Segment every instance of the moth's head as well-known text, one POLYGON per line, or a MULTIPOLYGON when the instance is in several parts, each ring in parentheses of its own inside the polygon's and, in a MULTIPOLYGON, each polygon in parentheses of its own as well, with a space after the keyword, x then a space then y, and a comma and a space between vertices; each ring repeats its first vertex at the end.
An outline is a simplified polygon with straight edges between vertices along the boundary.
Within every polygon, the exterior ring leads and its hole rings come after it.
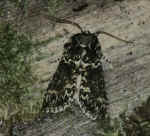
POLYGON ((95 58, 99 56, 100 55, 101 57, 101 47, 97 37, 94 33, 86 32, 82 33, 79 33, 74 35, 70 38, 70 42, 66 44, 65 43, 65 48, 67 51, 67 52, 69 55, 73 60, 77 60, 82 59, 83 61, 86 60, 92 60, 90 61, 94 60, 91 58, 95 58))
POLYGON ((91 50, 91 51, 96 49, 97 46, 99 42, 98 43, 98 39, 96 35, 92 33, 88 32, 84 32, 86 33, 81 33, 73 35, 71 39, 72 39, 72 43, 75 47, 76 48, 81 48, 91 50))
POLYGON ((97 37, 94 33, 86 32, 82 33, 79 33, 72 36, 70 40, 71 40, 71 42, 69 46, 68 44, 68 48, 77 53, 78 53, 82 50, 93 51, 97 49, 98 48, 100 48, 100 44, 97 37))

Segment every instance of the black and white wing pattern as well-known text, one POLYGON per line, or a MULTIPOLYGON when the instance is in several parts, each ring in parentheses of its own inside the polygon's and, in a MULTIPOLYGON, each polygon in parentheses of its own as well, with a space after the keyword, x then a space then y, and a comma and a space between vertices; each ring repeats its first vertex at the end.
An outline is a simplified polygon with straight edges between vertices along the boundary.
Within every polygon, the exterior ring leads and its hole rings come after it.
POLYGON ((107 112, 107 98, 105 90, 104 91, 105 83, 104 79, 103 70, 101 64, 94 67, 91 65, 90 65, 86 68, 86 72, 81 73, 83 74, 81 81, 79 97, 80 106, 82 110, 88 117, 92 119, 96 119, 97 117, 104 118, 107 112))
MULTIPOLYGON (((87 45, 83 48, 83 52, 81 56, 80 65, 78 69, 78 72, 80 76, 81 74, 80 81, 79 98, 79 104, 81 108, 81 109, 88 117, 92 119, 96 119, 97 117, 104 118, 107 112, 107 108, 108 102, 106 93, 105 88, 104 74, 102 65, 101 61, 102 55, 103 57, 100 44, 97 38, 94 34, 89 33, 81 36, 80 34, 80 37, 82 37, 80 41, 81 41, 80 45, 83 46, 86 44, 87 45), (86 38, 86 42, 82 40, 86 38)), ((75 39, 79 39, 81 38, 77 38, 75 39)))
POLYGON ((42 110, 43 108, 46 112, 55 113, 60 112, 64 110, 68 107, 70 106, 70 102, 72 101, 74 92, 75 91, 74 86, 74 80, 72 79, 73 75, 74 65, 70 63, 69 64, 67 53, 68 52, 64 51, 63 55, 56 70, 55 74, 54 74, 52 79, 48 86, 47 90, 44 96, 43 105, 42 110))
POLYGON ((104 117, 106 113, 107 109, 107 98, 105 90, 105 84, 103 72, 103 69, 101 61, 102 55, 101 48, 100 44, 96 35, 89 32, 84 32, 86 33, 81 33, 73 35, 71 38, 71 42, 65 44, 64 47, 64 52, 57 69, 50 84, 49 85, 46 93, 44 98, 43 107, 46 107, 47 110, 51 112, 58 112, 63 110, 71 105, 72 101, 78 104, 83 112, 90 118, 92 119, 96 119, 98 117, 104 117))

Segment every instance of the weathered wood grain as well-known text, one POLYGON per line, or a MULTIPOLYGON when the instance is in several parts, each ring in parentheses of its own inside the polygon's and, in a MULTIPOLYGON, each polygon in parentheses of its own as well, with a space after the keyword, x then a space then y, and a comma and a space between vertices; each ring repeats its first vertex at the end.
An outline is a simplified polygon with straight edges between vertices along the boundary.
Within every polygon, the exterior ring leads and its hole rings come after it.
MULTIPOLYGON (((109 110, 110 115, 112 118, 117 117, 121 113, 126 110, 129 112, 135 107, 139 105, 150 95, 150 13, 150 1, 146 0, 137 0, 133 1, 124 1, 108 9, 101 13, 101 10, 97 10, 83 17, 77 18, 76 21, 81 22, 82 26, 86 24, 85 28, 94 31, 99 29, 103 29, 106 31, 119 36, 127 40, 134 40, 136 44, 132 45, 128 45, 115 40, 105 36, 100 36, 99 38, 101 42, 103 51, 104 54, 111 59, 113 67, 112 69, 109 68, 105 70, 106 89, 110 103, 109 110)), ((62 113, 55 114, 47 116, 43 121, 36 121, 22 130, 18 131, 19 135, 30 136, 93 136, 100 135, 101 131, 101 126, 100 128, 101 121, 92 121, 84 116, 80 111, 80 110, 77 106, 62 113)), ((48 51, 54 51, 55 55, 48 60, 56 59, 61 56, 62 48, 57 44, 63 45, 62 40, 53 43, 48 46, 48 51), (55 43, 58 45, 54 47, 55 43)), ((43 74, 41 71, 40 75, 44 74, 50 70, 52 71, 51 75, 52 75, 57 65, 52 63, 49 66, 49 63, 45 64, 46 61, 41 62, 44 66, 49 68, 45 68, 43 74)), ((47 78, 47 74, 42 78, 47 78)))

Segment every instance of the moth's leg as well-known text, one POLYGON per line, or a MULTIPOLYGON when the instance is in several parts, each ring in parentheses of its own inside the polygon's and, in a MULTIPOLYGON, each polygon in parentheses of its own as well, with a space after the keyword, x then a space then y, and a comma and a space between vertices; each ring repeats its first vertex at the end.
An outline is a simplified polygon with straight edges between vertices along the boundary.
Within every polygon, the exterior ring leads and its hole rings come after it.
POLYGON ((79 95, 80 106, 82 110, 89 118, 93 119, 93 120, 97 118, 97 117, 104 118, 107 113, 107 105, 108 105, 106 93, 104 89, 105 89, 105 83, 103 74, 103 70, 101 65, 100 65, 96 68, 94 68, 91 66, 88 67, 86 72, 84 73, 79 95))
POLYGON ((113 65, 111 59, 112 58, 107 57, 109 56, 103 55, 101 58, 101 62, 104 70, 106 70, 113 69, 113 65))
MULTIPOLYGON (((102 53, 101 49, 101 45, 98 41, 96 49, 96 54, 95 59, 96 57, 96 63, 100 61, 102 63, 103 67, 104 70, 113 69, 113 65, 110 57, 107 56, 102 53)), ((94 62, 95 64, 95 61, 94 62)))

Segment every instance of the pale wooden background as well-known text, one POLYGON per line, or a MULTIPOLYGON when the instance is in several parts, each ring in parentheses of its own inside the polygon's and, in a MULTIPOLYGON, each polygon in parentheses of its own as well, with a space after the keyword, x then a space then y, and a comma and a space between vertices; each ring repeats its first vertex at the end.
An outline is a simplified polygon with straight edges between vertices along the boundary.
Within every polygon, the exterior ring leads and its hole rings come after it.
MULTIPOLYGON (((126 44, 106 36, 105 35, 99 36, 99 40, 101 41, 103 52, 106 56, 110 58, 112 62, 113 68, 107 67, 105 69, 106 90, 108 94, 109 102, 110 100, 109 113, 111 118, 118 117, 119 114, 125 111, 129 113, 131 112, 133 108, 141 104, 150 94, 150 5, 150 0, 126 0, 116 5, 112 5, 112 7, 106 8, 104 10, 98 9, 75 19, 73 17, 73 20, 81 24, 85 28, 92 31, 95 31, 100 29, 118 36, 123 38, 127 40, 132 40, 136 43, 133 45, 128 45, 126 44)), ((84 116, 77 107, 75 107, 65 112, 57 114, 46 116, 43 121, 36 121, 32 123, 34 124, 28 126, 24 129, 18 132, 19 135, 28 136, 96 136, 100 135, 101 131, 101 121, 92 121, 84 116)), ((54 55, 45 60, 38 64, 38 68, 37 73, 41 76, 41 80, 46 79, 53 75, 58 64, 54 62, 61 56, 63 49, 63 45, 66 40, 69 36, 65 36, 65 37, 48 45, 45 51, 54 53, 54 55)), ((77 29, 71 26, 65 25, 56 25, 56 31, 50 34, 61 32, 63 33, 63 28, 65 28, 71 33, 76 33, 77 29)), ((48 81, 42 85, 46 88, 48 81)))

